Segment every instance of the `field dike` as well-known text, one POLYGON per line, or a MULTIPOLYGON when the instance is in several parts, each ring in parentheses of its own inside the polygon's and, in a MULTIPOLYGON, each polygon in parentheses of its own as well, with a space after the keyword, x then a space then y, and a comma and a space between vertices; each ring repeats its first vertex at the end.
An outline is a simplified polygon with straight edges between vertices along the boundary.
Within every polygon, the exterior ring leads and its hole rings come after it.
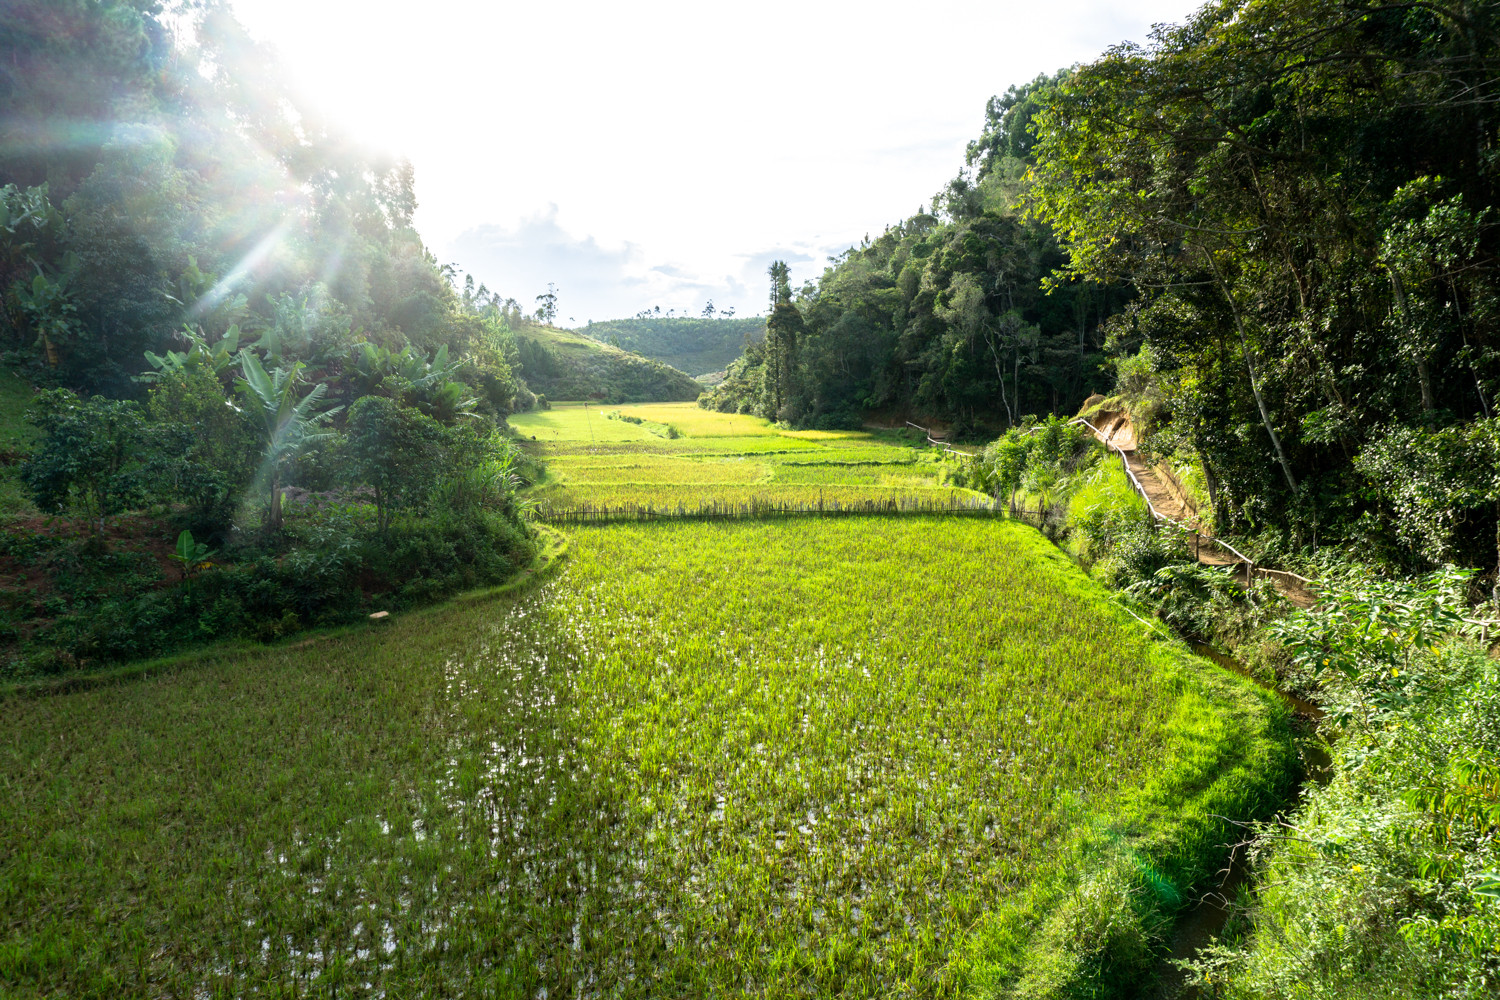
POLYGON ((1182 640, 1163 636, 1164 626, 1143 623, 1118 604, 1110 594, 1035 531, 1046 547, 1043 557, 1063 563, 1081 578, 1078 585, 1119 614, 1122 626, 1144 631, 1172 659, 1180 697, 1168 726, 1169 742, 1162 756, 1173 763, 1127 799, 1115 817, 1090 822, 1075 833, 1064 854, 1066 862, 1022 898, 989 914, 975 926, 961 953, 973 963, 972 996, 1034 1000, 1070 998, 1139 998, 1163 986, 1163 957, 1176 925, 1195 905, 1202 890, 1226 870, 1227 846, 1243 839, 1242 823, 1274 816, 1294 796, 1299 772, 1288 707, 1277 694, 1193 654, 1182 640))

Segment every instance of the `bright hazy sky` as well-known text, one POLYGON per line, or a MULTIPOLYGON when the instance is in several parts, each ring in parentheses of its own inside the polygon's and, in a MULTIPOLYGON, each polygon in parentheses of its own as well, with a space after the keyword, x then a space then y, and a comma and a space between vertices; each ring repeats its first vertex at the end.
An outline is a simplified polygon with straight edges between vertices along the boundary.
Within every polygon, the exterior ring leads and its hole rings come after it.
POLYGON ((1199 4, 1183 0, 994 0, 990 2, 662 2, 623 3, 292 0, 232 0, 239 17, 257 38, 272 44, 304 98, 364 142, 411 158, 416 168, 419 230, 437 256, 530 308, 549 280, 558 286, 560 323, 627 316, 652 306, 697 314, 708 299, 746 315, 765 311, 768 262, 779 256, 790 263, 795 284, 821 273, 828 257, 912 214, 961 169, 965 144, 980 133, 987 97, 1043 73, 1089 59, 1120 40, 1144 41, 1151 23, 1180 21, 1199 4))

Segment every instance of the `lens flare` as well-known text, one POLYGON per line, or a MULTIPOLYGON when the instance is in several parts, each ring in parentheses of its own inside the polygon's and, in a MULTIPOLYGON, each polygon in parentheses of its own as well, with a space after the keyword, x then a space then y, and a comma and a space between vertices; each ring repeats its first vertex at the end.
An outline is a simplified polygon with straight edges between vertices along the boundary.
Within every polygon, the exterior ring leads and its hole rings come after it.
POLYGON ((196 319, 212 311, 232 293, 237 285, 249 278, 254 270, 267 260, 284 241, 295 221, 290 218, 283 221, 257 243, 236 265, 231 271, 193 304, 189 311, 189 317, 196 319))

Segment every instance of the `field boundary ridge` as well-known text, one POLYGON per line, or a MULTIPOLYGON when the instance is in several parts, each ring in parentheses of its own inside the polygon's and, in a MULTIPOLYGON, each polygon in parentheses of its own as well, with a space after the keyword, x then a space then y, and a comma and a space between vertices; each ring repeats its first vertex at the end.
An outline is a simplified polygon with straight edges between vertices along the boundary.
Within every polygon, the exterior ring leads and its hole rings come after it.
POLYGON ((717 501, 701 502, 694 506, 682 505, 658 507, 650 504, 588 504, 563 507, 541 504, 533 512, 538 520, 550 523, 602 523, 665 520, 754 520, 758 519, 863 515, 967 515, 1002 516, 1005 510, 988 498, 951 496, 942 500, 903 496, 894 498, 844 501, 834 500, 798 503, 755 501, 740 503, 717 501))

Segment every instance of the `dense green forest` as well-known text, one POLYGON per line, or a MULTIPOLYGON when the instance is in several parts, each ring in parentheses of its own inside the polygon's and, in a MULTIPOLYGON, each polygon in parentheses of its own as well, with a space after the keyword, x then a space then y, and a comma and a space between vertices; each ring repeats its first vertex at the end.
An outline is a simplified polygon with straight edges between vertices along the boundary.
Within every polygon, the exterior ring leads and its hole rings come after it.
POLYGON ((191 8, 169 24, 158 4, 17 2, 0 8, 0 178, 0 348, 12 373, 4 386, 10 418, 28 412, 31 426, 3 458, 8 528, 0 545, 16 581, 0 602, 0 670, 19 675, 154 654, 183 644, 239 635, 264 638, 508 576, 532 551, 514 496, 526 463, 504 432, 504 414, 530 405, 505 302, 438 266, 410 223, 415 206, 411 165, 367 153, 297 105, 264 53, 220 4, 191 8))
POLYGON ((816 282, 794 291, 773 276, 771 329, 764 349, 749 349, 705 405, 766 415, 804 426, 852 425, 873 410, 922 415, 979 438, 1041 412, 1072 413, 1092 391, 1118 396, 1130 406, 1150 448, 1198 467, 1221 524, 1283 531, 1290 539, 1358 542, 1416 567, 1450 561, 1493 569, 1497 560, 1500 357, 1496 341, 1496 28, 1490 7, 1279 3, 1211 3, 1182 26, 1161 28, 1146 45, 1119 45, 1095 62, 1012 89, 989 103, 982 135, 970 144, 966 169, 922 212, 848 252, 816 282))
POLYGON ((580 331, 597 340, 638 354, 696 376, 721 372, 742 353, 748 343, 764 342, 765 322, 763 317, 734 317, 731 311, 713 316, 695 317, 671 317, 643 314, 633 318, 591 323, 580 331))

